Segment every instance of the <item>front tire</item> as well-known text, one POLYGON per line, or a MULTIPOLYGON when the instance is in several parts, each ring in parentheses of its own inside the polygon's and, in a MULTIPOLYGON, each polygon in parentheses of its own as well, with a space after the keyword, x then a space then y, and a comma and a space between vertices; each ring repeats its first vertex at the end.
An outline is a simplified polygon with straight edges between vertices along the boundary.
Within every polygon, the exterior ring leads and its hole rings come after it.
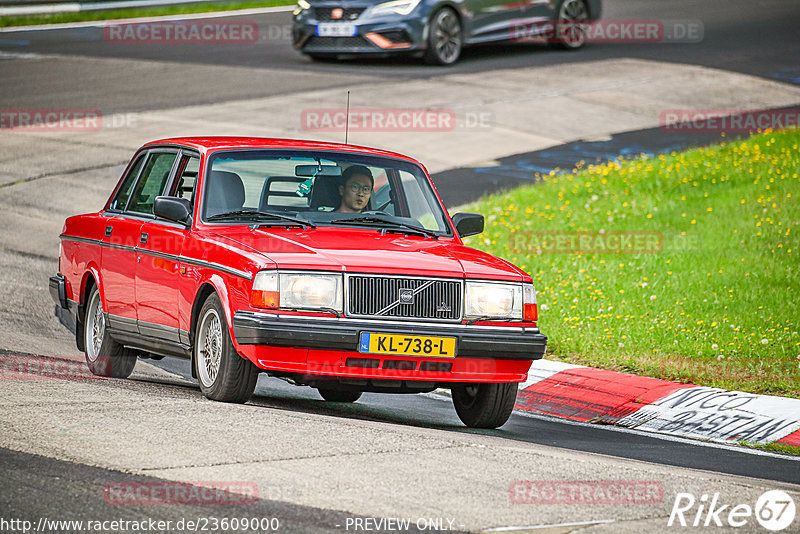
POLYGON ((323 399, 329 402, 343 402, 352 403, 358 400, 361 396, 362 392, 358 391, 336 390, 334 389, 318 388, 318 392, 323 399))
POLYGON ((457 385, 452 388, 452 399, 458 416, 465 425, 472 428, 497 428, 506 423, 512 412, 515 403, 518 387, 517 383, 482 383, 457 385))
POLYGON ((589 24, 589 10, 584 0, 562 0, 556 11, 555 46, 559 48, 570 50, 575 50, 582 47, 586 41, 585 25, 589 24))
POLYGON ((445 7, 436 12, 431 19, 428 36, 427 49, 424 56, 426 63, 437 65, 450 65, 456 62, 460 56, 463 46, 463 33, 460 19, 453 9, 445 7))
POLYGON ((91 372, 97 376, 116 378, 128 378, 133 371, 137 358, 136 351, 126 348, 110 337, 106 327, 106 318, 103 308, 98 287, 95 285, 90 293, 87 303, 83 332, 86 362, 91 372))
POLYGON ((219 297, 213 292, 206 300, 200 311, 194 341, 194 356, 195 368, 201 391, 209 399, 223 402, 244 403, 252 396, 257 381, 259 370, 251 361, 244 358, 237 353, 232 343, 224 312, 219 297))

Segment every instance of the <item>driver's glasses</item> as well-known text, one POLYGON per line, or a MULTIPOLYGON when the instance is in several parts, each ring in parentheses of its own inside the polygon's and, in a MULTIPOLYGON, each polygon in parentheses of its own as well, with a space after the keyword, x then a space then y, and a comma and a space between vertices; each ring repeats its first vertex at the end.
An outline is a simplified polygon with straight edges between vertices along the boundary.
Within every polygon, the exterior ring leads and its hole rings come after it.
POLYGON ((359 191, 364 194, 368 194, 372 192, 372 187, 370 186, 363 185, 363 186, 356 183, 352 183, 349 187, 350 191, 354 193, 358 193, 359 191))

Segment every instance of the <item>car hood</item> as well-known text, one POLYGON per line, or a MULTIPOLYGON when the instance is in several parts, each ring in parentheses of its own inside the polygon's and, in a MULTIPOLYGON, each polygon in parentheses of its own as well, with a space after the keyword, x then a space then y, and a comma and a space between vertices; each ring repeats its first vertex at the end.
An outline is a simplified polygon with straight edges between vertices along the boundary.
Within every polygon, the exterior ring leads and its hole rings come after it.
POLYGON ((383 234, 375 229, 348 229, 320 227, 313 229, 243 228, 227 229, 224 235, 217 234, 219 238, 238 243, 247 254, 256 251, 272 266, 284 269, 328 270, 332 271, 427 276, 480 278, 521 281, 524 273, 510 263, 483 252, 459 244, 451 238, 435 239, 391 233, 383 234))

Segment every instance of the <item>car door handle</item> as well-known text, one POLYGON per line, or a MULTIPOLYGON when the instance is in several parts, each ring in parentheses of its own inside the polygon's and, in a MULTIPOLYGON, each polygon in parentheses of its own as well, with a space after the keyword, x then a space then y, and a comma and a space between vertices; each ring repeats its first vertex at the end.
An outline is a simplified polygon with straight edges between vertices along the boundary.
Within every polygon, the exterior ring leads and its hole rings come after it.
POLYGON ((140 234, 140 243, 145 244, 148 242, 148 233, 144 232, 140 234))
POLYGON ((110 237, 111 236, 113 231, 113 227, 111 226, 106 226, 105 231, 105 235, 106 237, 110 237))

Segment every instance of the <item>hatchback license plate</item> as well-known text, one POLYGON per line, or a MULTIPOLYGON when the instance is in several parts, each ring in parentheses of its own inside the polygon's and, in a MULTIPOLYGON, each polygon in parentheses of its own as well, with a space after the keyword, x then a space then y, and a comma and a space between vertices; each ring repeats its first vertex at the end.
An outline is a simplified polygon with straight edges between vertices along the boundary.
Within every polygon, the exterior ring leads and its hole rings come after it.
POLYGON ((360 335, 359 352, 363 353, 395 355, 454 358, 455 354, 456 339, 451 337, 443 337, 421 336, 398 334, 386 334, 370 332, 362 332, 360 335))
POLYGON ((322 37, 348 37, 356 35, 356 25, 345 23, 321 23, 316 26, 316 35, 322 37))

